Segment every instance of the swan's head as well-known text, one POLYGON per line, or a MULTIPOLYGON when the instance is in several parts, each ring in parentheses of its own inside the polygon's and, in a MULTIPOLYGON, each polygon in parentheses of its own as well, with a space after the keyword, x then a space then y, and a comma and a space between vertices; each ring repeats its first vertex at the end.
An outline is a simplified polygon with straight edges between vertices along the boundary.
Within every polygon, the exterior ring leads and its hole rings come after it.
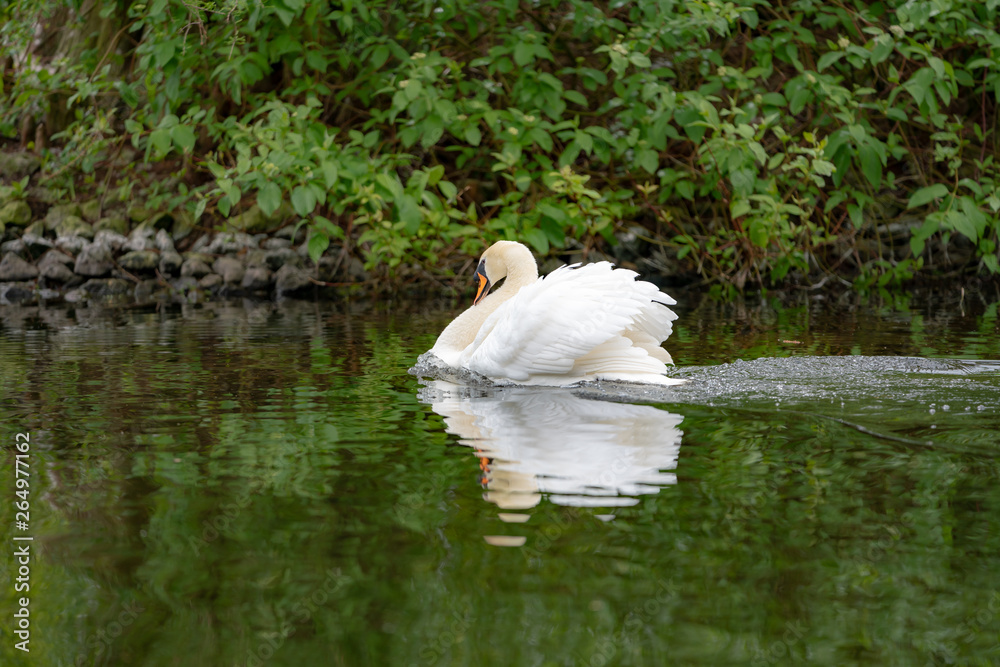
POLYGON ((474 305, 479 303, 489 292, 491 287, 510 274, 519 274, 530 273, 530 280, 534 280, 537 276, 537 265, 529 249, 520 243, 508 241, 498 241, 488 248, 482 255, 475 274, 478 284, 474 305))

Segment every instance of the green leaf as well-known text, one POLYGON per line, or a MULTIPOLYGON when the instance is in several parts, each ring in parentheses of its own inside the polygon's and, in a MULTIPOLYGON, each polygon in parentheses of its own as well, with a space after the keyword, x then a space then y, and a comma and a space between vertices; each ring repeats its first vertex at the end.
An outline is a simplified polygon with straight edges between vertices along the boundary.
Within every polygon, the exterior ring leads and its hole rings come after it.
POLYGON ((114 85, 118 90, 124 102, 130 107, 134 108, 138 106, 139 100, 135 87, 124 82, 118 82, 114 85))
POLYGON ((565 90, 563 94, 565 99, 586 109, 589 105, 586 96, 575 90, 565 90))
POLYGON ((629 54, 629 59, 636 67, 644 69, 651 67, 651 62, 648 56, 638 51, 634 51, 629 54))
POLYGON ((653 149, 641 149, 636 154, 636 160, 639 166, 651 174, 655 174, 658 167, 658 155, 653 149))
POLYGON ((329 161, 323 161, 320 168, 324 179, 324 184, 329 191, 336 183, 338 179, 338 166, 336 163, 329 161))
POLYGON ((536 229, 531 229, 524 233, 524 239, 542 255, 547 255, 549 250, 549 241, 546 235, 541 229, 535 228, 536 229))
POLYGON ((173 142, 182 152, 188 152, 194 149, 196 138, 193 129, 187 125, 177 125, 170 129, 170 135, 173 142))
POLYGON ((563 209, 548 203, 543 202, 538 204, 537 209, 543 215, 557 222, 561 223, 566 221, 567 217, 566 211, 563 209))
POLYGON ((747 169, 738 169, 730 173, 730 180, 733 186, 734 193, 743 197, 748 196, 753 193, 756 182, 756 175, 754 171, 747 169))
POLYGON ((968 216, 959 211, 951 210, 945 214, 947 222, 951 228, 965 236, 974 242, 978 240, 978 237, 974 223, 968 216))
POLYGON ((539 127, 535 127, 529 131, 528 136, 543 150, 547 152, 551 151, 553 148, 553 141, 550 134, 545 130, 539 127))
POLYGON ((387 60, 390 54, 389 47, 383 44, 376 47, 373 51, 367 64, 375 70, 379 69, 387 60))
POLYGON ((417 202, 411 194, 404 194, 401 198, 397 200, 397 207, 399 218, 404 224, 405 231, 409 234, 415 235, 419 229, 422 219, 422 215, 417 202))
POLYGON ((766 223, 763 219, 756 218, 751 221, 749 228, 749 237, 752 243, 758 247, 763 248, 767 246, 769 241, 769 231, 766 223))
POLYGON ((867 143, 860 146, 859 153, 862 173, 874 189, 878 189, 881 184, 883 173, 883 166, 877 150, 867 143))
POLYGON ((751 211, 751 205, 749 201, 745 199, 733 199, 731 206, 731 217, 734 219, 744 216, 751 211))
POLYGON ((828 67, 839 60, 845 55, 845 51, 830 51, 821 56, 817 64, 817 71, 821 72, 828 67))
POLYGON ((943 197, 947 195, 949 191, 946 185, 939 183, 921 188, 915 192, 910 198, 907 208, 910 209, 922 206, 932 201, 937 198, 943 197))
POLYGON ((477 146, 480 144, 482 136, 480 130, 475 125, 470 125, 465 128, 464 133, 465 140, 472 146, 477 146))
POLYGON ((308 251, 310 258, 314 264, 318 263, 319 259, 330 245, 330 238, 325 232, 317 229, 313 229, 310 235, 308 243, 308 251))
POLYGON ((280 188, 275 182, 266 182, 259 190, 257 196, 257 202, 262 212, 268 217, 274 214, 280 206, 282 199, 282 193, 280 188))
POLYGON ((534 44, 527 41, 521 41, 514 47, 514 59, 518 66, 522 67, 534 60, 535 53, 534 44))
POLYGON ((875 40, 875 44, 871 52, 870 62, 873 66, 886 60, 895 48, 895 44, 891 37, 884 35, 875 40))
POLYGON ((438 187, 442 194, 445 196, 446 200, 450 200, 454 199, 457 194, 457 187, 449 181, 441 181, 438 183, 438 187))
POLYGON ((316 203, 316 197, 309 187, 299 185, 293 191, 291 197, 291 202, 295 211, 299 216, 304 217, 310 214, 314 210, 316 203))

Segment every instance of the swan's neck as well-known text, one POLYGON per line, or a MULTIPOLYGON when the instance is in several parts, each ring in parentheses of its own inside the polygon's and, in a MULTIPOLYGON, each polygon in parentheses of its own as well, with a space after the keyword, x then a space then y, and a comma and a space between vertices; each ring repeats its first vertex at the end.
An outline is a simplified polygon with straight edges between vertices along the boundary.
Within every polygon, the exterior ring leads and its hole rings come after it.
POLYGON ((484 322, 506 301, 512 297, 522 288, 535 282, 538 276, 536 265, 532 259, 530 265, 512 267, 502 285, 483 298, 478 304, 471 306, 449 324, 441 333, 431 351, 448 365, 456 365, 457 358, 466 347, 473 343, 484 322))

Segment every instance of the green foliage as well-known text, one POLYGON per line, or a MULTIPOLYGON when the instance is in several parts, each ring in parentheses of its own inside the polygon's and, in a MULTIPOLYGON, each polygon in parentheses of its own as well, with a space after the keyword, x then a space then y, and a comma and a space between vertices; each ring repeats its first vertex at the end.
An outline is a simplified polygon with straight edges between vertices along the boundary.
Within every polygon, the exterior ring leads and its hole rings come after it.
MULTIPOLYGON (((29 54, 4 84, 0 132, 13 137, 24 112, 44 116, 61 103, 72 115, 45 170, 49 178, 109 167, 121 145, 129 141, 147 163, 167 160, 183 183, 190 212, 215 224, 250 206, 308 224, 314 260, 336 241, 362 253, 369 268, 393 274, 418 268, 447 273, 450 258, 475 253, 495 238, 523 239, 542 255, 613 245, 622 226, 640 224, 658 244, 673 248, 679 261, 726 291, 838 273, 857 277, 860 285, 893 284, 943 263, 951 247, 964 252, 970 269, 997 274, 1000 184, 996 128, 1000 75, 997 2, 919 0, 838 4, 763 0, 693 3, 639 0, 609 7, 581 1, 518 3, 458 0, 434 6, 371 0, 334 6, 290 0, 268 3, 220 0, 133 2, 120 17, 113 2, 101 7, 122 38, 113 48, 85 50, 73 63, 33 57, 29 45, 38 16, 76 6, 68 0, 7 4, 0 37, 29 54), (887 227, 903 228, 902 236, 884 236, 887 227)), ((118 175, 122 198, 128 196, 129 169, 118 175)))

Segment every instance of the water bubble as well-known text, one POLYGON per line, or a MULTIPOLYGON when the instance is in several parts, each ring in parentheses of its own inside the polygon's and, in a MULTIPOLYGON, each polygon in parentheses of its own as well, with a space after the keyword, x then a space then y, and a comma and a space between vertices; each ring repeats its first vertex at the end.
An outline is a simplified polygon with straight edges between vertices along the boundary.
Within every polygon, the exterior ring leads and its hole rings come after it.
POLYGON ((986 410, 986 406, 985 406, 981 404, 977 406, 977 411, 982 411, 986 410))
POLYGON ((936 411, 933 407, 929 409, 929 414, 935 414, 936 412, 936 411))
POLYGON ((946 404, 945 404, 943 405, 942 406, 942 410, 946 411, 950 410, 950 405, 946 404))

